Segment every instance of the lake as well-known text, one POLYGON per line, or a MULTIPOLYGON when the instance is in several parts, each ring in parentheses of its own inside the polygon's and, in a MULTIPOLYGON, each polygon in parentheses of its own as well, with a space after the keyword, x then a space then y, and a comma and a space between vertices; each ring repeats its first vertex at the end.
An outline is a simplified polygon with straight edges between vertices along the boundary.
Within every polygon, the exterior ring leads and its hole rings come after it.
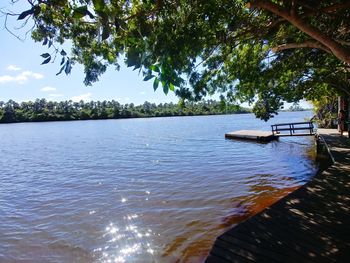
POLYGON ((271 124, 302 120, 311 116, 312 112, 285 112, 266 123, 257 119, 251 114, 211 116, 135 119, 63 122, 0 124, 0 262, 202 262, 217 236, 235 224, 258 212, 308 181, 317 171, 313 137, 282 138, 278 141, 266 144, 223 139, 225 132, 244 129, 269 130, 271 124))

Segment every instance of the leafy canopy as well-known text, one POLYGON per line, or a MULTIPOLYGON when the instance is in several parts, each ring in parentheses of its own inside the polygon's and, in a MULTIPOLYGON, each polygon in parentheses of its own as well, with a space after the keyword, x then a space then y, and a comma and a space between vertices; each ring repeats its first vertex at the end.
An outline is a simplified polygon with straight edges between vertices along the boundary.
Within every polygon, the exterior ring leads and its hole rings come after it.
POLYGON ((33 39, 49 46, 53 52, 42 54, 44 64, 50 62, 55 55, 61 56, 59 74, 64 72, 68 75, 76 62, 85 66, 85 85, 91 85, 111 65, 119 69, 122 58, 129 67, 142 72, 145 81, 152 81, 155 90, 161 86, 166 94, 171 90, 183 99, 201 100, 204 96, 219 93, 228 100, 255 103, 254 110, 257 116, 266 120, 274 115, 281 106, 283 100, 294 102, 303 98, 314 99, 331 90, 340 93, 349 93, 350 31, 350 5, 348 1, 280 0, 271 1, 263 0, 250 1, 238 0, 108 0, 28 0, 30 8, 19 14, 18 20, 34 20, 33 39), (68 40, 73 45, 69 55, 56 46, 68 40))

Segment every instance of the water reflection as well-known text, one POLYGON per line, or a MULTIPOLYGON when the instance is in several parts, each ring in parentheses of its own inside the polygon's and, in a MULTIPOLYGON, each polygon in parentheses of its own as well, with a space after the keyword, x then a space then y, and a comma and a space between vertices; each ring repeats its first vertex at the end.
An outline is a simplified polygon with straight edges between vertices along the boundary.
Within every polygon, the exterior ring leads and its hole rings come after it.
POLYGON ((0 191, 1 203, 0 224, 0 263, 21 261, 36 262, 200 262, 205 256, 217 236, 228 227, 257 212, 307 180, 313 172, 313 164, 306 154, 310 141, 298 138, 298 143, 282 139, 276 143, 262 144, 229 141, 222 139, 225 131, 243 129, 261 129, 262 122, 257 122, 253 116, 245 115, 243 122, 240 116, 227 116, 109 121, 2 125, 0 131, 0 143, 5 153, 0 160, 0 191))
MULTIPOLYGON (((250 188, 245 192, 248 194, 230 198, 230 208, 224 212, 226 215, 218 219, 217 224, 211 224, 209 220, 205 220, 205 215, 211 214, 204 210, 202 213, 197 212, 200 218, 187 224, 185 229, 174 237, 173 241, 166 246, 162 255, 164 262, 203 262, 216 237, 228 229, 237 224, 260 212, 265 208, 271 205, 291 192, 299 188, 301 184, 292 181, 292 179, 285 176, 276 176, 276 174, 255 174, 257 175, 247 177, 242 183, 250 188)), ((226 205, 228 201, 226 198, 219 201, 226 205)), ((211 207, 215 210, 214 206, 211 207)))
POLYGON ((152 245, 152 236, 155 235, 151 229, 143 229, 141 224, 135 220, 140 216, 136 214, 130 214, 123 217, 123 221, 119 224, 113 223, 109 223, 105 229, 103 237, 105 241, 105 245, 94 250, 97 258, 100 258, 99 262, 113 262, 117 263, 122 262, 139 262, 141 257, 146 262, 151 262, 155 261, 153 257, 155 251, 152 245))

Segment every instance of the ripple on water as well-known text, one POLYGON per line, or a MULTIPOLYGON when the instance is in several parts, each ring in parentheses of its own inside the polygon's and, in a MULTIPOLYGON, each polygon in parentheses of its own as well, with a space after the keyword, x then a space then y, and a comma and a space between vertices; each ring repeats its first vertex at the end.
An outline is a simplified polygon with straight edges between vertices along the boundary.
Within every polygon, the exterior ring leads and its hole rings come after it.
MULTIPOLYGON (((252 115, 233 115, 178 118, 166 118, 73 122, 36 123, 1 125, 0 138, 2 158, 0 158, 0 262, 14 262, 22 260, 28 262, 175 262, 202 261, 217 236, 229 227, 258 212, 301 185, 313 175, 316 169, 312 153, 312 140, 308 138, 286 139, 267 144, 225 140, 222 135, 229 130, 248 129, 270 129, 270 123, 257 122, 252 115)), ((305 113, 281 113, 273 122, 297 121, 303 119, 305 113)))

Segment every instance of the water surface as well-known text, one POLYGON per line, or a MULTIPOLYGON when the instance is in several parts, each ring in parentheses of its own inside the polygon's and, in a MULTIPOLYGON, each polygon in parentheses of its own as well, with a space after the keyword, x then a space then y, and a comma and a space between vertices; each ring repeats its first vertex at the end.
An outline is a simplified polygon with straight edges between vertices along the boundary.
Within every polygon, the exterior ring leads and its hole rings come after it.
POLYGON ((224 133, 235 130, 246 129, 270 130, 270 124, 294 121, 303 121, 309 112, 292 113, 282 113, 268 123, 257 120, 252 114, 236 115, 115 120, 35 123, 7 124, 0 127, 0 262, 200 262, 207 254, 216 237, 231 226, 256 213, 306 182, 316 173, 313 150, 313 138, 284 138, 279 141, 266 144, 252 142, 225 140, 224 133))

